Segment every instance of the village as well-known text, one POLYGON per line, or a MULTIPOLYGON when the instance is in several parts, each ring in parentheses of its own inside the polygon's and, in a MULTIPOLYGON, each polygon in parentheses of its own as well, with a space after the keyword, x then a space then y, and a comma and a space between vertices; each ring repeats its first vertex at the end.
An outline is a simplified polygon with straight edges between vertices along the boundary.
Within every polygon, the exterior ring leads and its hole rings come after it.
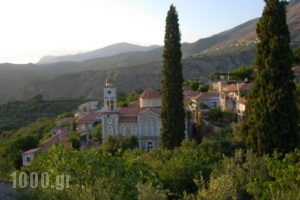
MULTIPOLYGON (((74 115, 76 122, 76 131, 80 133, 81 143, 80 149, 85 149, 100 145, 98 141, 92 136, 96 131, 96 124, 102 123, 101 138, 103 142, 107 137, 119 134, 123 136, 133 135, 137 138, 139 148, 149 151, 155 148, 159 148, 160 132, 161 125, 160 118, 161 96, 157 90, 149 88, 143 91, 138 100, 130 103, 127 107, 117 107, 117 87, 116 89, 112 80, 106 80, 103 94, 103 102, 101 106, 99 101, 89 101, 79 106, 77 111, 74 115)), ((230 112, 235 116, 233 121, 238 122, 242 120, 246 107, 247 99, 245 94, 250 90, 252 83, 248 82, 238 82, 232 83, 229 76, 223 80, 210 82, 210 91, 204 92, 194 91, 190 86, 183 86, 183 90, 185 111, 191 113, 191 117, 186 117, 186 122, 185 137, 191 139, 193 134, 192 124, 196 121, 197 112, 204 116, 212 109, 218 109, 230 112)), ((72 131, 70 124, 72 123, 74 117, 65 117, 58 121, 55 128, 51 131, 52 135, 49 139, 45 141, 37 148, 31 149, 22 153, 22 158, 23 166, 29 166, 34 157, 46 150, 56 143, 61 143, 72 149, 72 143, 64 141, 72 131)), ((300 82, 300 66, 293 67, 295 82, 300 82)))

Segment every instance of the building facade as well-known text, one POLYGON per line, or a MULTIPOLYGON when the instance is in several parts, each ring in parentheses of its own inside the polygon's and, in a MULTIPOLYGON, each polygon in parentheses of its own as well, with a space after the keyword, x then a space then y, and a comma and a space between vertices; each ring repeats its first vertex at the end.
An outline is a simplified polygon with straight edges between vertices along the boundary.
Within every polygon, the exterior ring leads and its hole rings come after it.
POLYGON ((112 82, 107 81, 104 90, 104 106, 100 112, 102 117, 102 139, 105 140, 108 136, 113 135, 119 134, 125 136, 131 135, 135 135, 138 139, 139 147, 148 151, 154 148, 159 147, 160 129, 161 127, 160 114, 161 98, 158 92, 152 89, 148 89, 144 91, 141 95, 139 99, 139 103, 137 107, 123 107, 121 108, 117 107, 117 92, 112 82))

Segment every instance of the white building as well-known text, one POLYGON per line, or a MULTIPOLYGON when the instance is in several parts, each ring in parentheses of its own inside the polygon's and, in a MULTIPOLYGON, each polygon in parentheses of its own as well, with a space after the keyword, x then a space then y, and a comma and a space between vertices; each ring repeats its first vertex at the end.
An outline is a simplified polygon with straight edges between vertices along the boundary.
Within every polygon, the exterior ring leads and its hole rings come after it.
POLYGON ((80 105, 78 110, 81 114, 82 113, 98 110, 99 108, 99 102, 97 101, 90 101, 86 102, 80 105))

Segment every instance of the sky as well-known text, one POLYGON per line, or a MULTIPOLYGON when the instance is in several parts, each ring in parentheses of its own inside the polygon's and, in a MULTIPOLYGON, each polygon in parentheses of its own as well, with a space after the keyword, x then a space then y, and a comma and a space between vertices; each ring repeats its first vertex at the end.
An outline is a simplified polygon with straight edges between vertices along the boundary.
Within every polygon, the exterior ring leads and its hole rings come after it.
POLYGON ((181 42, 194 42, 202 38, 208 37, 234 27, 247 21, 261 16, 264 5, 264 0, 25 0, 0 0, 0 63, 36 63, 42 57, 46 55, 54 55, 54 56, 80 53, 98 49, 115 43, 124 42, 146 46, 151 45, 163 45, 163 41, 165 29, 165 21, 167 13, 171 4, 175 6, 178 13, 181 35, 181 42))

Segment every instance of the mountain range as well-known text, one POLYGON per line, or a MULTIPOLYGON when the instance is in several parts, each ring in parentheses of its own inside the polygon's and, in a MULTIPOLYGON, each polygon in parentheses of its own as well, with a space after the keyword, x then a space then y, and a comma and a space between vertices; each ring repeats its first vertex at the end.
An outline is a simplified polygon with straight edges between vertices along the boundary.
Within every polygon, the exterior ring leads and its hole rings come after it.
MULTIPOLYGON (((6 63, 0 64, 0 102, 5 102, 16 99, 21 100, 29 98, 37 94, 41 94, 46 98, 77 97, 102 98, 102 89, 106 78, 111 77, 114 81, 119 91, 130 92, 138 88, 159 87, 161 82, 161 64, 163 47, 157 46, 151 46, 147 47, 126 43, 118 43, 93 51, 74 55, 58 56, 47 56, 42 58, 38 63, 34 64, 19 65, 6 63)), ((258 41, 255 30, 258 19, 253 19, 228 30, 217 34, 210 37, 201 39, 193 43, 183 43, 182 48, 183 58, 182 62, 183 66, 183 73, 185 78, 206 78, 210 73, 215 71, 226 72, 242 65, 249 65, 253 63, 255 56, 255 46, 258 41)), ((294 0, 290 2, 287 13, 287 21, 291 35, 291 48, 300 47, 300 0, 294 0)))
POLYGON ((117 55, 122 53, 131 52, 140 52, 149 51, 158 47, 160 47, 158 45, 154 45, 145 47, 144 46, 136 45, 124 42, 125 43, 121 43, 110 45, 106 47, 96 50, 88 52, 76 54, 75 55, 55 56, 47 56, 43 57, 39 60, 38 64, 52 63, 66 61, 79 62, 87 60, 96 58, 107 57, 117 55))

